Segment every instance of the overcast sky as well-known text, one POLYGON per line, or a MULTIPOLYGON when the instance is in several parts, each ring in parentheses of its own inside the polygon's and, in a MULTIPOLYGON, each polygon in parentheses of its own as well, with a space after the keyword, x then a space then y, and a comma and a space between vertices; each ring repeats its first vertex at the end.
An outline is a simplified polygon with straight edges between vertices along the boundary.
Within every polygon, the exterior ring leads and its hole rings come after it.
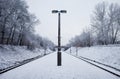
POLYGON ((67 14, 62 14, 61 17, 61 25, 62 31, 61 29, 62 45, 63 45, 67 44, 71 38, 75 36, 80 34, 84 28, 89 27, 90 23, 90 17, 93 11, 96 4, 100 2, 104 2, 103 1, 111 3, 111 2, 120 4, 120 0, 26 0, 29 7, 30 12, 36 15, 39 20, 40 20, 40 24, 36 26, 35 27, 36 33, 44 37, 48 38, 56 44, 57 44, 57 34, 58 28, 57 30, 58 24, 58 19, 57 14, 53 14, 50 12, 54 9, 60 10, 62 9, 67 10, 67 14))

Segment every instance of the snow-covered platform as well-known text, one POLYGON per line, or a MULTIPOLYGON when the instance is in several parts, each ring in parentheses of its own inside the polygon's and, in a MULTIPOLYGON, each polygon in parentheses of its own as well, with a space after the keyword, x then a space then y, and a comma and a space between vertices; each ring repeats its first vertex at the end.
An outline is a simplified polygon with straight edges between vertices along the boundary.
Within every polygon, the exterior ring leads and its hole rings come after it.
POLYGON ((58 67, 56 63, 57 63, 56 56, 57 58, 57 54, 55 53, 53 53, 44 57, 31 62, 20 67, 12 70, 0 75, 0 79, 120 79, 120 78, 117 77, 105 71, 100 69, 85 62, 70 55, 63 52, 62 55, 62 66, 60 66, 58 67))

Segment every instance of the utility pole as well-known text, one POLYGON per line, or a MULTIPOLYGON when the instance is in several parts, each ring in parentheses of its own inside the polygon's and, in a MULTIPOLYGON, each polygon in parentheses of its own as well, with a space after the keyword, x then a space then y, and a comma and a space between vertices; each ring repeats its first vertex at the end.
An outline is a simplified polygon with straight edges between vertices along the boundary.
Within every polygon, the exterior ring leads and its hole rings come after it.
POLYGON ((61 54, 62 56, 61 51, 61 26, 60 28, 61 24, 61 13, 66 13, 68 11, 64 10, 59 10, 61 11, 56 10, 52 10, 52 13, 58 13, 58 46, 57 59, 57 66, 61 66, 62 59, 61 58, 61 54))

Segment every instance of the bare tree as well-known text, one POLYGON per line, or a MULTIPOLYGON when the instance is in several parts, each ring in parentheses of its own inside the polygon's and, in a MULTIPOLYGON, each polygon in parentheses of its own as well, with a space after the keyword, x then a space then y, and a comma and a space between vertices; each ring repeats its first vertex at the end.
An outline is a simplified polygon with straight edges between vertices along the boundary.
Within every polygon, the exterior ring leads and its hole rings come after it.
POLYGON ((91 23, 92 21, 92 25, 96 31, 94 32, 96 32, 97 40, 99 44, 107 44, 108 35, 108 31, 106 30, 108 30, 107 23, 107 5, 104 1, 103 3, 98 3, 100 4, 96 5, 95 9, 94 14, 91 20, 92 20, 91 23))
POLYGON ((70 40, 70 45, 69 46, 82 47, 89 46, 89 47, 93 45, 93 36, 91 30, 92 29, 87 29, 85 30, 79 35, 75 37, 70 40))
POLYGON ((117 4, 113 4, 113 3, 109 5, 107 3, 103 2, 104 3, 100 3, 96 5, 95 10, 93 14, 93 16, 91 20, 92 20, 92 25, 96 33, 97 40, 98 44, 112 44, 110 43, 114 44, 117 40, 119 31, 120 31, 120 27, 119 29, 120 26, 118 22, 118 18, 119 18, 118 16, 120 15, 119 10, 120 12, 120 6, 117 4))
POLYGON ((115 43, 118 36, 118 34, 120 30, 120 26, 118 22, 120 20, 118 20, 120 13, 119 14, 120 8, 120 6, 117 4, 113 4, 113 3, 109 6, 108 19, 108 25, 110 30, 109 32, 110 40, 110 41, 113 45, 115 43))

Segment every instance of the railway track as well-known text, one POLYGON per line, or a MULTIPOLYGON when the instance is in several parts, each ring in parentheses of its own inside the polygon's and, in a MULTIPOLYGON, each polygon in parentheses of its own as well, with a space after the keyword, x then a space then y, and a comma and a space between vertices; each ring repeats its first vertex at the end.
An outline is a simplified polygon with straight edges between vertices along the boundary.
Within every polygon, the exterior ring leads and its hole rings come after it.
POLYGON ((79 56, 80 57, 84 59, 88 60, 95 63, 100 64, 113 69, 119 72, 120 72, 120 69, 116 68, 106 64, 104 64, 100 62, 90 59, 85 57, 79 56))
POLYGON ((120 77, 120 69, 118 69, 114 67, 104 64, 94 60, 92 60, 88 58, 80 56, 79 57, 74 55, 70 54, 71 55, 86 62, 101 69, 116 76, 119 77, 120 77))

